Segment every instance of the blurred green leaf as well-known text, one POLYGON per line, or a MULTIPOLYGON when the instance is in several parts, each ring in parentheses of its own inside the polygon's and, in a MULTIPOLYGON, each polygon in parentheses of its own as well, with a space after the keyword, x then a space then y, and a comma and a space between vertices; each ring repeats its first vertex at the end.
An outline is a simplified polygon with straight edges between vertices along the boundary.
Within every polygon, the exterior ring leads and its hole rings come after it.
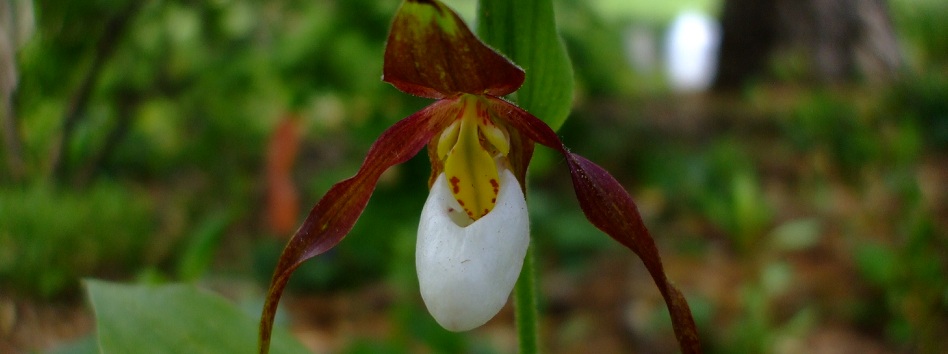
POLYGON ((820 221, 814 218, 805 218, 803 219, 790 221, 780 225, 771 232, 772 244, 776 249, 790 251, 794 251, 803 250, 814 246, 820 241, 822 229, 820 221))
POLYGON ((573 70, 565 48, 557 33, 552 3, 548 0, 527 0, 519 1, 497 0, 484 0, 480 2, 477 27, 480 38, 489 45, 503 53, 526 71, 526 80, 516 94, 518 105, 542 120, 556 130, 560 128, 569 114, 572 107, 573 83, 573 70))
MULTIPOLYGON (((243 313, 235 306, 219 296, 202 291, 192 285, 145 286, 123 285, 88 279, 87 285, 90 301, 95 312, 98 337, 102 353, 254 353, 256 348, 257 321, 243 313)), ((276 328, 271 347, 273 353, 304 353, 308 351, 287 333, 276 328)))
POLYGON ((66 344, 47 353, 49 354, 99 354, 99 348, 95 336, 90 335, 77 340, 74 342, 66 344))
POLYGON ((189 240, 177 265, 177 273, 179 278, 186 281, 200 278, 208 268, 212 261, 221 239, 234 217, 234 213, 227 211, 218 211, 207 218, 198 228, 189 240))
POLYGON ((857 245, 856 250, 855 258, 857 266, 862 276, 877 286, 885 286, 893 284, 902 268, 898 260, 898 256, 895 251, 882 244, 874 243, 866 243, 857 245))

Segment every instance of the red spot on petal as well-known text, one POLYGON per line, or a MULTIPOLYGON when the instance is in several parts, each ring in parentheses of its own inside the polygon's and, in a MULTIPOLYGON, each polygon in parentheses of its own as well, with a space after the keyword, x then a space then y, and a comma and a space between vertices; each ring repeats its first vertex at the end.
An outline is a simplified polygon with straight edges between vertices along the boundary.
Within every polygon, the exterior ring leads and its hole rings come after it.
POLYGON ((450 180, 449 180, 452 187, 452 190, 454 194, 458 194, 460 192, 460 188, 459 184, 460 180, 457 176, 452 176, 450 180))
POLYGON ((496 203, 496 198, 492 198, 491 203, 496 203))

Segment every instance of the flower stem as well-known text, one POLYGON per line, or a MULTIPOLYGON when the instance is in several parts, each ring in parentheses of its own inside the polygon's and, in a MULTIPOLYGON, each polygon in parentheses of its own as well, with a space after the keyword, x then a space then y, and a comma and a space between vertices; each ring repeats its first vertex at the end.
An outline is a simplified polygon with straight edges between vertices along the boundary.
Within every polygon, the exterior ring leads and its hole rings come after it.
POLYGON ((534 247, 531 241, 531 245, 528 249, 521 272, 515 287, 515 309, 516 323, 519 341, 520 354, 533 354, 538 353, 539 346, 537 297, 536 288, 536 272, 534 258, 534 247))

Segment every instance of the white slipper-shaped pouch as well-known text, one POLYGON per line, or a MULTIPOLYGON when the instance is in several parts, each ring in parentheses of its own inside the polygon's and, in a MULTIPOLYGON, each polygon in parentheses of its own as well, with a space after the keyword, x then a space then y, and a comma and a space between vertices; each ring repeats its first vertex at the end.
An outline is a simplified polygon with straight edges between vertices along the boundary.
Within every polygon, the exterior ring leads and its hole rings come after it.
POLYGON ((529 243, 529 221, 525 199, 518 181, 508 169, 502 167, 499 172, 501 181, 496 204, 489 213, 472 222, 452 194, 443 173, 437 179, 433 185, 421 214, 416 247, 416 265, 422 298, 432 316, 444 328, 453 331, 466 331, 477 327, 487 322, 504 306, 518 278, 529 243))

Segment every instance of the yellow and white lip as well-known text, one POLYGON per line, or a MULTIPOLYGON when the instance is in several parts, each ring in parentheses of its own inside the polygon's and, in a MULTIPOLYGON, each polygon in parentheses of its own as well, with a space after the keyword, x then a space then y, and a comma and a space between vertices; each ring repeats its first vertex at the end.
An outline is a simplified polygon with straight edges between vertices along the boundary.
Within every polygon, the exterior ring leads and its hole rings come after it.
POLYGON ((472 220, 464 213, 459 213, 461 207, 451 190, 445 172, 439 175, 433 185, 421 215, 416 246, 416 266, 422 297, 430 313, 441 326, 452 331, 463 331, 475 328, 487 322, 503 307, 520 273, 529 242, 529 221, 525 199, 518 181, 511 171, 498 165, 500 180, 496 203, 491 211, 476 220, 472 220))
POLYGON ((459 98, 463 106, 458 119, 446 128, 439 137, 436 145, 437 155, 444 163, 444 172, 452 194, 464 212, 471 220, 476 220, 487 214, 494 208, 499 190, 499 173, 495 159, 504 160, 510 149, 509 136, 493 123, 485 106, 479 98, 470 95, 459 98))

